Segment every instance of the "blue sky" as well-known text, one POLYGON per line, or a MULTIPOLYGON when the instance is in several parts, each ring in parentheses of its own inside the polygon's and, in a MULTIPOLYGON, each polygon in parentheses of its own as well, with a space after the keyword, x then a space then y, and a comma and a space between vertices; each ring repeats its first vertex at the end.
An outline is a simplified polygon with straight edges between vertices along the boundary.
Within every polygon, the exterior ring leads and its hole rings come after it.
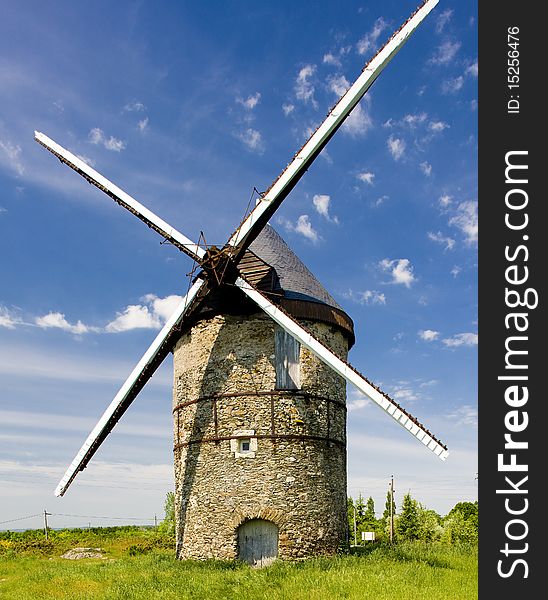
MULTIPOLYGON (((52 517, 52 526, 117 523, 113 519, 91 520, 86 515, 150 518, 161 514, 165 492, 172 489, 171 359, 163 365, 63 499, 53 497, 53 489, 93 425, 151 341, 179 295, 186 293, 191 261, 85 181, 32 140, 36 128, 70 150, 195 241, 203 230, 209 243, 223 244, 243 215, 254 187, 265 191, 375 51, 415 9, 415 0, 366 2, 172 2, 14 3, 4 6, 0 32, 0 503, 5 520, 42 511, 87 517, 52 517)), ((350 362, 394 397, 450 447, 451 456, 444 464, 362 397, 348 389, 349 495, 372 495, 381 512, 390 475, 395 477, 397 503, 408 490, 425 505, 445 514, 457 501, 477 498, 477 3, 442 0, 380 77, 274 217, 271 223, 355 321, 356 341, 350 362)), ((20 526, 40 526, 39 518, 22 521, 20 526)))

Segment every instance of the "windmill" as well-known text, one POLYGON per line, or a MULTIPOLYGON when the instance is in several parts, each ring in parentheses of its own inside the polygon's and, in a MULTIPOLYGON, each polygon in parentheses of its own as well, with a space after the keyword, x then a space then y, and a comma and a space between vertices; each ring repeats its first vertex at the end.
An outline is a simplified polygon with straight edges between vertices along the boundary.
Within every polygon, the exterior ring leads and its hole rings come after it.
POLYGON ((352 321, 267 223, 395 54, 439 0, 426 0, 366 65, 357 79, 330 111, 327 116, 221 248, 192 241, 67 150, 42 133, 34 132, 37 142, 192 259, 201 270, 192 278, 189 290, 120 389, 76 455, 56 489, 56 496, 63 496, 79 472, 83 470, 151 376, 170 352, 174 353, 174 415, 177 554, 183 558, 241 558, 253 564, 266 564, 277 556, 295 558, 336 551, 346 536, 346 382, 352 384, 442 461, 448 456, 447 447, 413 416, 346 361, 347 351, 354 341, 352 321))

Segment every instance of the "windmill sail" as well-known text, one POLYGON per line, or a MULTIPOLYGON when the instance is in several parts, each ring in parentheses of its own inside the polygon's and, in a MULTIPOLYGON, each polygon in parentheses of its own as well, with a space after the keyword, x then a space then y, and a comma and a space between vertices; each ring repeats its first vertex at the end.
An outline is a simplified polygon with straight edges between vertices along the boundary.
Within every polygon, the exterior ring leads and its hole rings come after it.
POLYGON ((56 156, 65 164, 82 176, 90 183, 110 196, 113 200, 133 214, 172 244, 195 260, 201 258, 205 253, 203 249, 172 227, 151 211, 69 151, 61 146, 41 132, 35 131, 35 140, 56 156))
POLYGON ((236 280, 235 284, 279 325, 337 373, 357 388, 395 420, 442 460, 446 459, 448 455, 447 447, 435 437, 414 417, 385 393, 369 381, 349 364, 338 357, 298 323, 284 310, 274 304, 249 283, 240 277, 236 280))
POLYGON ((439 0, 426 0, 422 4, 366 65, 361 74, 331 110, 324 121, 311 136, 265 193, 254 209, 231 237, 228 244, 237 248, 236 261, 272 216, 282 202, 295 186, 316 158, 387 65, 403 46, 413 32, 437 4, 439 0))
POLYGON ((55 496, 62 496, 75 478, 79 471, 83 470, 104 440, 136 397, 146 383, 172 349, 180 333, 179 328, 184 316, 192 305, 201 289, 205 284, 205 280, 197 280, 183 299, 124 383, 78 452, 55 490, 55 496))

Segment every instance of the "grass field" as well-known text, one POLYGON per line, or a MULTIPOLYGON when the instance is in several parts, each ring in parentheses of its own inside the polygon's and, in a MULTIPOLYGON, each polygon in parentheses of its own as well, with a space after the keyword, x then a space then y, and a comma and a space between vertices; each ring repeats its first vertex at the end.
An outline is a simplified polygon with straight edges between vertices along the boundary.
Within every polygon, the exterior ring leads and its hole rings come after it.
POLYGON ((164 548, 151 533, 145 537, 127 534, 122 536, 86 536, 74 545, 74 539, 55 540, 46 546, 41 543, 12 546, 5 542, 0 557, 0 596, 1 600, 78 599, 99 599, 118 600, 149 599, 176 600, 257 599, 280 600, 354 599, 373 598, 377 600, 477 600, 477 552, 475 548, 409 543, 393 546, 374 545, 357 554, 309 560, 301 563, 278 562, 268 568, 256 570, 240 563, 213 561, 176 561, 173 550, 164 548), (60 558, 61 550, 77 545, 101 546, 109 559, 85 559, 74 561, 60 558))

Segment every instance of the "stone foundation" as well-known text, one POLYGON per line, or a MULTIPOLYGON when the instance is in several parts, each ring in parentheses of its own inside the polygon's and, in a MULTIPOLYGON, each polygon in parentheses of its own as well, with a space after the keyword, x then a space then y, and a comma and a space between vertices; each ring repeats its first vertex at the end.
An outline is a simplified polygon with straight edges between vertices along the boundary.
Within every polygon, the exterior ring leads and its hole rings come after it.
MULTIPOLYGON (((346 413, 344 380, 305 349, 301 347, 300 366, 301 389, 296 391, 275 391, 274 321, 260 313, 249 317, 221 316, 199 322, 181 337, 174 351, 174 420, 177 554, 179 558, 210 558, 233 559, 238 557, 238 526, 247 521, 258 518, 274 522, 279 528, 279 557, 290 559, 333 553, 346 542, 347 530, 346 503, 346 413)), ((347 358, 347 340, 337 328, 321 323, 302 322, 341 358, 347 358)))

